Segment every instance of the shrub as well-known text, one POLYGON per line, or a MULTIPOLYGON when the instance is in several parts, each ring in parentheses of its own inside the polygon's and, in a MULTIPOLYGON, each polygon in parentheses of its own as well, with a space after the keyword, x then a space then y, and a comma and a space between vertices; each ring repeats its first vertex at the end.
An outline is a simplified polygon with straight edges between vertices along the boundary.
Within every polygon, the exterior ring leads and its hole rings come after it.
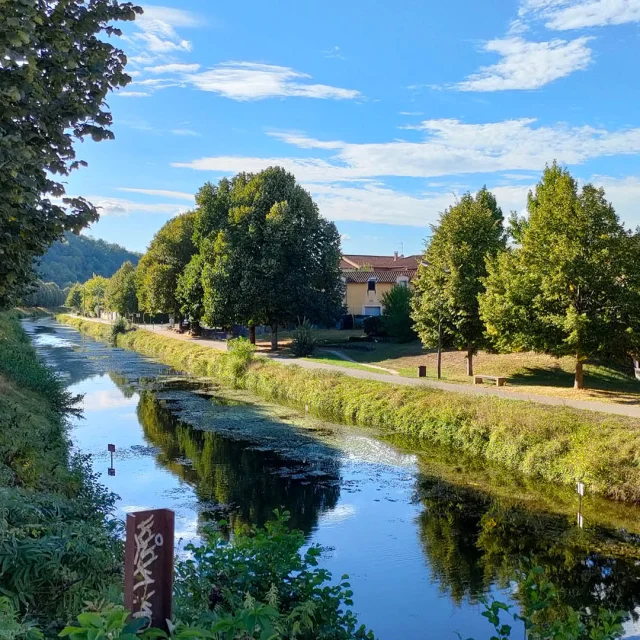
POLYGON ((111 344, 116 347, 117 341, 117 336, 124 334, 130 329, 130 325, 124 317, 120 316, 111 326, 111 344))
POLYGON ((413 327, 413 321, 410 316, 413 293, 407 286, 397 285, 382 296, 382 301, 384 308, 384 314, 382 318, 382 325, 385 332, 390 336, 395 338, 400 342, 410 342, 417 339, 417 335, 413 327))
POLYGON ((187 546, 192 558, 178 562, 176 567, 175 602, 176 618, 181 622, 215 632, 213 638, 295 638, 299 640, 344 640, 375 637, 356 622, 357 618, 350 609, 353 604, 348 576, 343 576, 338 583, 331 584, 332 576, 330 572, 317 566, 321 548, 314 544, 303 553, 299 551, 305 544, 303 532, 288 529, 289 513, 276 513, 276 519, 261 529, 253 529, 235 535, 231 543, 215 532, 203 546, 187 546))
POLYGON ((364 318, 363 323, 363 329, 366 335, 370 337, 383 337, 384 335, 383 321, 381 316, 369 316, 364 318))
POLYGON ((256 348, 247 338, 241 337, 227 341, 227 353, 224 358, 223 374, 235 385, 237 385, 246 372, 253 359, 256 348))
POLYGON ((293 340, 291 344, 291 352, 297 357, 311 356, 315 349, 317 343, 313 333, 312 324, 306 319, 293 331, 293 340))

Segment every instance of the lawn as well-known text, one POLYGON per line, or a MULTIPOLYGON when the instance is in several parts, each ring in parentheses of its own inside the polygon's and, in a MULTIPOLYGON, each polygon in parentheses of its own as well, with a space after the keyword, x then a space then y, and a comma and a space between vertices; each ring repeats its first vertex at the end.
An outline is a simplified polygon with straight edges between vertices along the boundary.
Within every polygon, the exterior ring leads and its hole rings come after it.
MULTIPOLYGON (((578 399, 589 399, 621 403, 640 403, 640 382, 634 378, 631 365, 626 369, 605 363, 592 362, 585 364, 585 382, 587 389, 580 391, 573 390, 574 359, 569 357, 557 359, 543 354, 530 353, 496 354, 481 352, 474 357, 474 372, 480 374, 507 376, 508 380, 505 390, 524 391, 532 393, 578 399)), ((436 379, 436 354, 433 350, 425 351, 419 342, 400 344, 386 343, 359 343, 342 347, 342 352, 350 358, 364 365, 375 365, 396 371, 402 376, 417 377, 417 365, 427 365, 427 379, 436 379)), ((442 381, 472 385, 472 379, 466 376, 466 363, 463 351, 444 351, 442 357, 442 381)), ((318 358, 326 358, 325 354, 318 353, 318 358)))

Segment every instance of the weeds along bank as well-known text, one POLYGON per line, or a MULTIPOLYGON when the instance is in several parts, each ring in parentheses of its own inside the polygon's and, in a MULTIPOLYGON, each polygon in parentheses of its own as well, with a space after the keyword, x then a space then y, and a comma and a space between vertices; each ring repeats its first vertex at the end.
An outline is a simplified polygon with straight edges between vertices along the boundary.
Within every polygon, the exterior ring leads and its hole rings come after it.
POLYGON ((73 412, 74 401, 49 369, 42 365, 21 326, 17 313, 2 313, 0 317, 0 597, 0 628, 5 622, 1 612, 13 607, 38 622, 42 629, 58 628, 80 610, 86 600, 100 597, 120 581, 122 548, 109 517, 114 500, 97 483, 84 459, 70 456, 67 434, 67 416, 73 412))
MULTIPOLYGON (((640 420, 485 396, 472 396, 431 389, 420 389, 351 378, 342 374, 323 371, 315 372, 292 366, 286 366, 261 358, 252 358, 250 353, 223 353, 204 346, 138 330, 116 336, 118 346, 132 349, 194 375, 214 377, 226 384, 248 390, 266 399, 309 411, 317 417, 341 423, 376 427, 387 431, 411 435, 458 450, 548 481, 569 484, 581 480, 587 484, 590 491, 618 500, 640 502, 640 471, 638 457, 640 449, 640 420)), ((111 326, 68 316, 59 316, 61 320, 98 339, 111 340, 111 326)))

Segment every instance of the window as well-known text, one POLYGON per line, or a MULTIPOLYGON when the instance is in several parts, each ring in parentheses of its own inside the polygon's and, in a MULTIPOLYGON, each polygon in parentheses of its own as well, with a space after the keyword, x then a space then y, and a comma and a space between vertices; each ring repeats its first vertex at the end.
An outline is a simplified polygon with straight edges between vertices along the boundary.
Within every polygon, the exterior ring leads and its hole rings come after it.
POLYGON ((383 313, 380 306, 364 306, 363 311, 364 311, 364 315, 369 316, 379 316, 383 313))
POLYGON ((376 290, 376 279, 374 278, 369 278, 368 281, 368 287, 367 291, 370 292, 375 292, 376 290))
POLYGON ((405 276, 399 276, 396 281, 396 284, 400 286, 408 287, 409 282, 409 278, 405 276))

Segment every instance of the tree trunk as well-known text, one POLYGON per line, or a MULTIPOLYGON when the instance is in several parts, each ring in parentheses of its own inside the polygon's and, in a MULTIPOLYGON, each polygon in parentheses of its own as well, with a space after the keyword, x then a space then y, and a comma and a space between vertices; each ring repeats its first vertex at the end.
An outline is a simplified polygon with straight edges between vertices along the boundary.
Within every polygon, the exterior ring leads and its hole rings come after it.
POLYGON ((468 349, 466 357, 466 366, 467 376, 473 376, 473 349, 469 346, 468 349))
POLYGON ((272 332, 271 337, 271 351, 278 351, 278 325, 276 324, 271 327, 272 332))
POLYGON ((578 356, 576 363, 575 377, 574 384, 574 389, 584 389, 584 377, 583 366, 583 362, 578 356))
POLYGON ((256 345, 256 329, 255 325, 249 325, 249 340, 252 345, 256 345))
POLYGON ((440 380, 441 378, 441 371, 442 349, 442 336, 441 334, 442 324, 443 323, 439 322, 438 329, 438 335, 437 358, 437 379, 440 380))

